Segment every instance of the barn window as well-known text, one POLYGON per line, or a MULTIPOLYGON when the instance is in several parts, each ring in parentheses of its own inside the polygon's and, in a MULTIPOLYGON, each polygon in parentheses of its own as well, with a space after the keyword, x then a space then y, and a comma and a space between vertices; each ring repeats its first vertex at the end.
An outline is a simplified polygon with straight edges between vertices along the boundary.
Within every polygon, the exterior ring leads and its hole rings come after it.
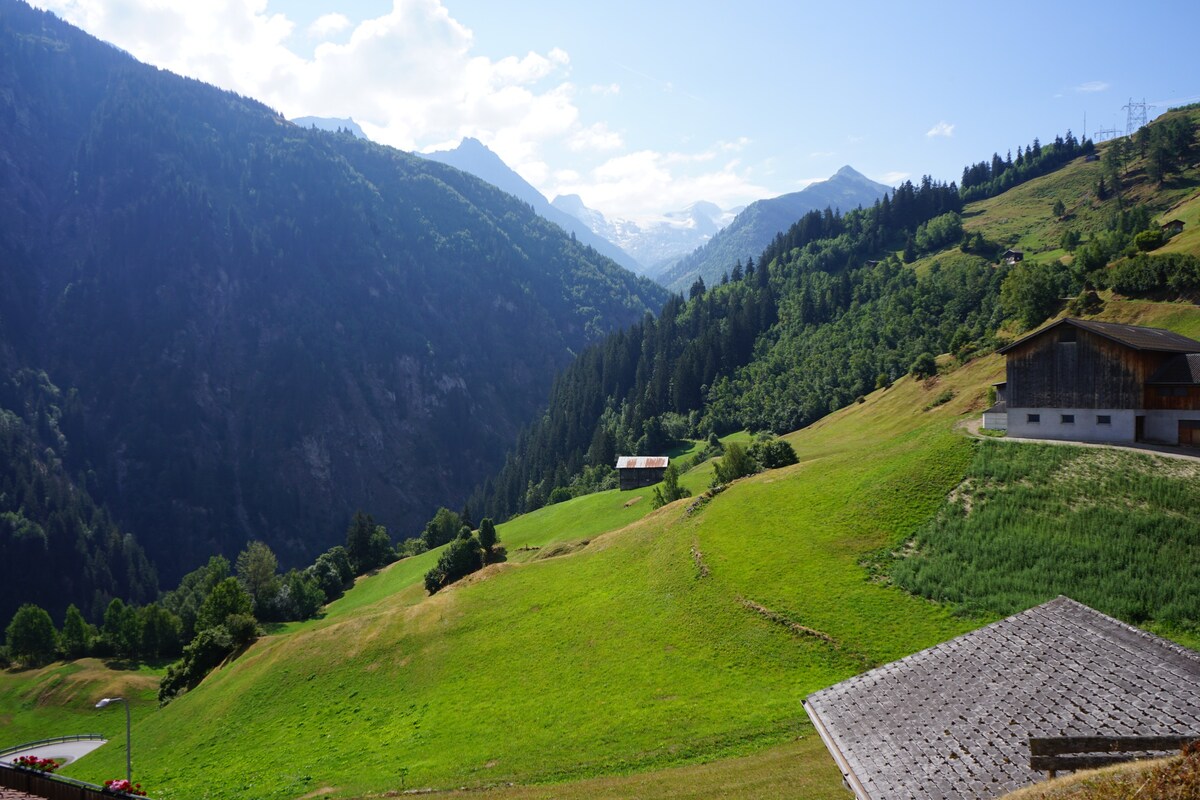
POLYGON ((1075 418, 1074 414, 1061 414, 1061 424, 1072 424, 1075 422, 1075 418))
POLYGON ((1102 425, 1107 425, 1111 424, 1111 415, 1097 415, 1097 424, 1102 425))
POLYGON ((1027 423, 1040 423, 1040 414, 1032 413, 1027 414, 1027 423))

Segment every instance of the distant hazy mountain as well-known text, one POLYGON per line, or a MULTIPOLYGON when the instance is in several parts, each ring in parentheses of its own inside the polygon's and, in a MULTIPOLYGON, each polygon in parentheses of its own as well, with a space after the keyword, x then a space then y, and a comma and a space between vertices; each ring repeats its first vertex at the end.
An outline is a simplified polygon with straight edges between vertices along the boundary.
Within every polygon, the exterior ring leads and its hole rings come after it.
POLYGON ((351 118, 330 118, 310 116, 296 118, 289 121, 302 127, 334 132, 341 130, 347 130, 359 139, 369 139, 358 123, 351 118))
POLYGON ((620 219, 607 220, 601 212, 586 207, 578 195, 563 195, 555 198, 552 205, 570 214, 588 225, 591 230, 616 244, 642 264, 644 274, 653 278, 671 266, 680 258, 702 246, 735 218, 737 210, 726 211, 709 202, 697 202, 680 211, 667 212, 660 220, 649 223, 620 219))
POLYGON ((572 215, 554 207, 540 192, 509 167, 501 158, 475 138, 463 138, 459 146, 452 150, 418 154, 428 159, 449 165, 483 180, 529 204, 537 214, 576 236, 577 240, 635 273, 642 274, 646 271, 633 257, 611 241, 596 233, 586 224, 572 215))
POLYGON ((678 291, 686 291, 699 275, 709 286, 733 267, 736 261, 757 258, 778 232, 786 230, 807 212, 831 207, 836 210, 848 211, 859 206, 869 206, 889 191, 890 187, 870 180, 847 165, 828 180, 813 184, 801 191, 755 202, 739 213, 732 223, 713 236, 709 242, 654 278, 668 288, 678 291))

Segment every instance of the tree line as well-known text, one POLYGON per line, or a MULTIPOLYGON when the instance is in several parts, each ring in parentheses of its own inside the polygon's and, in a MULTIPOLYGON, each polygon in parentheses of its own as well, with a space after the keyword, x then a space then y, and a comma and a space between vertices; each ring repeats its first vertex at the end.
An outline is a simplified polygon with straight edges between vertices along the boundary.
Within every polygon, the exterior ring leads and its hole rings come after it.
POLYGON ((176 588, 141 606, 114 597, 105 607, 100 624, 92 624, 75 604, 67 605, 60 630, 48 611, 34 603, 20 605, 5 630, 5 646, 0 651, 0 662, 36 666, 58 658, 76 659, 89 656, 136 661, 175 660, 160 685, 159 698, 164 702, 196 685, 213 667, 254 640, 261 632, 261 624, 305 620, 316 616, 326 604, 341 597, 357 577, 393 562, 398 555, 385 528, 368 515, 358 511, 347 529, 345 544, 332 547, 305 568, 280 572, 277 558, 266 542, 250 541, 232 564, 223 555, 212 556, 205 565, 185 575, 176 588))

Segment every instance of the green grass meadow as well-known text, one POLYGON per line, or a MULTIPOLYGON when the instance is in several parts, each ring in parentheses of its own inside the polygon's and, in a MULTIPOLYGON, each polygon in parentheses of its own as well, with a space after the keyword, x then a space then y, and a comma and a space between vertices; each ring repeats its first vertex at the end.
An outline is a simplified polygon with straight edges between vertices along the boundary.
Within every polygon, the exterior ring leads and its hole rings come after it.
MULTIPOLYGON (((876 407, 908 408, 930 390, 905 381, 836 418, 793 437, 803 463, 739 481, 694 514, 685 514, 688 499, 651 512, 648 494, 605 492, 555 505, 500 526, 500 537, 510 551, 560 542, 590 542, 567 555, 498 564, 429 599, 417 586, 430 554, 400 563, 361 582, 322 619, 264 639, 200 686, 139 723, 134 735, 146 744, 139 777, 161 798, 291 798, 305 796, 353 797, 400 788, 553 784, 649 774, 720 760, 729 764, 813 737, 800 703, 807 694, 871 666, 961 633, 979 624, 865 578, 862 553, 911 534, 932 515, 971 461, 973 444, 949 430, 953 409, 889 418, 876 407), (747 608, 744 599, 765 606, 782 618, 820 630, 832 640, 800 634, 747 608), (212 781, 213 763, 230 779, 212 781)), ((94 780, 114 770, 121 754, 101 751, 78 764, 71 773, 94 780)), ((687 473, 683 482, 698 493, 711 481, 711 464, 687 473)), ((835 769, 823 791, 840 791, 835 769)))
MULTIPOLYGON (((95 663, 66 691, 75 664, 0 676, 0 734, 7 741, 110 728, 89 705, 122 681, 144 701, 135 706, 135 776, 161 800, 360 798, 419 788, 488 790, 495 798, 596 797, 843 797, 840 776, 808 723, 800 702, 811 692, 1063 592, 1117 616, 1136 617, 1191 645, 1187 589, 1196 586, 1196 542, 1178 532, 1197 524, 1195 475, 1158 480, 1145 456, 971 439, 956 426, 983 409, 986 387, 1003 375, 1002 358, 987 355, 921 383, 907 377, 789 437, 801 463, 740 480, 692 512, 689 498, 652 511, 652 490, 596 492, 519 517, 498 528, 510 558, 428 598, 420 584, 437 551, 402 561, 362 580, 320 618, 273 632, 164 709, 152 709, 154 673, 121 673, 95 663), (1011 553, 1050 551, 1060 569, 1013 569, 1011 553), (915 539, 915 556, 897 562, 892 580, 880 579, 880 554, 900 552, 915 539), (934 577, 924 586, 901 577, 901 570, 920 567, 934 577), (1122 557, 1131 571, 1116 580, 1103 565, 1122 557), (1133 532, 1107 537, 1092 530, 1116 526, 1133 532), (1147 596, 1145 612, 1121 602, 1147 596), (974 505, 966 515, 964 484, 974 505), (949 403, 931 403, 950 389, 949 403)), ((1111 303, 1108 314, 1181 329, 1200 324, 1199 314, 1171 304, 1111 303)), ((73 776, 100 782, 123 770, 123 749, 109 746, 66 769, 73 776)), ((712 480, 711 461, 686 472, 681 482, 698 495, 712 480)))
POLYGON ((937 516, 914 537, 913 546, 890 570, 894 580, 909 591, 979 614, 1011 614, 1063 594, 1128 621, 1159 628, 1195 648, 1200 641, 1200 462, 1109 449, 983 442, 963 482, 937 516))

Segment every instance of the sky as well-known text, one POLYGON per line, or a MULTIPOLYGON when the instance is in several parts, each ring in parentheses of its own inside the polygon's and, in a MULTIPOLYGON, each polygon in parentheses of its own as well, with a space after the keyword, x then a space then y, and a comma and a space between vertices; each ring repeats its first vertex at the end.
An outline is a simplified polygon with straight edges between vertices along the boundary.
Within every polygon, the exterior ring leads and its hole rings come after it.
POLYGON ((941 181, 959 180, 964 166, 1070 130, 1126 129, 1128 101, 1147 102, 1150 118, 1173 106, 1200 101, 1200 71, 1194 67, 1194 36, 1200 28, 1200 2, 1066 4, 1038 2, 809 2, 805 0, 638 0, 508 0, 32 0, 37 5, 128 51, 140 60, 259 99, 288 116, 353 117, 375 141, 412 151, 448 149, 468 135, 479 139, 549 198, 572 192, 609 217, 648 221, 703 199, 727 209, 800 189, 848 165, 889 186, 927 174, 941 181))

